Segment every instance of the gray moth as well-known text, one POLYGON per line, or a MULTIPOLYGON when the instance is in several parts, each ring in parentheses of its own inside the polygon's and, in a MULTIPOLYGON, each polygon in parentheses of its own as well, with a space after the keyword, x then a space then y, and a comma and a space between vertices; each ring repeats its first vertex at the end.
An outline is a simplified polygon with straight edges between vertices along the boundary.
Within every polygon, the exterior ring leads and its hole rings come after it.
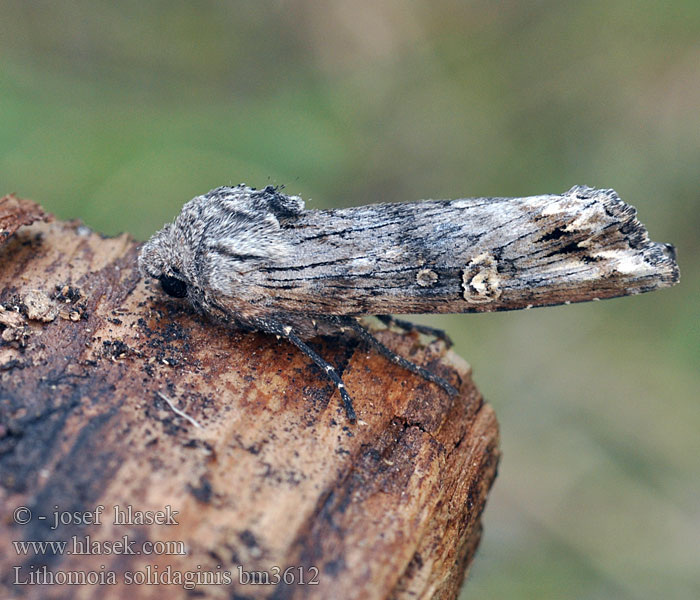
POLYGON ((633 207, 623 202, 614 191, 577 186, 564 193, 517 198, 481 198, 376 204, 332 210, 306 210, 302 199, 269 186, 259 191, 243 184, 233 187, 219 187, 186 203, 175 220, 153 235, 140 251, 139 265, 143 275, 159 280, 165 294, 186 299, 199 311, 231 327, 262 331, 286 338, 304 352, 334 383, 339 390, 349 421, 357 420, 351 399, 337 371, 306 342, 315 336, 351 330, 394 362, 453 393, 457 392, 446 380, 392 352, 359 323, 358 316, 377 315, 384 321, 439 335, 438 331, 394 319, 393 314, 490 312, 585 301, 642 293, 673 285, 680 279, 672 245, 651 242, 633 207))

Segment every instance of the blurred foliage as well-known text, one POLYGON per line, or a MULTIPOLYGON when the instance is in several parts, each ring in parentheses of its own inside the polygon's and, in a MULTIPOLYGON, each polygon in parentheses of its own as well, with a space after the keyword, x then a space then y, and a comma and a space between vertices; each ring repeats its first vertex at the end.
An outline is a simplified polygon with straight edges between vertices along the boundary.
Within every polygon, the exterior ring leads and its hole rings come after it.
POLYGON ((419 1, 243 2, 29 2, 0 0, 0 190, 33 198, 62 218, 78 217, 106 234, 128 230, 141 240, 174 216, 184 201, 221 184, 284 184, 314 207, 435 198, 561 192, 578 183, 613 188, 638 208, 654 239, 677 244, 684 282, 672 290, 607 302, 509 314, 419 318, 450 330, 459 352, 473 364, 478 384, 500 417, 504 457, 485 517, 485 535, 464 598, 700 598, 700 465, 700 324, 698 320, 700 200, 700 4, 697 0, 554 2, 419 1))

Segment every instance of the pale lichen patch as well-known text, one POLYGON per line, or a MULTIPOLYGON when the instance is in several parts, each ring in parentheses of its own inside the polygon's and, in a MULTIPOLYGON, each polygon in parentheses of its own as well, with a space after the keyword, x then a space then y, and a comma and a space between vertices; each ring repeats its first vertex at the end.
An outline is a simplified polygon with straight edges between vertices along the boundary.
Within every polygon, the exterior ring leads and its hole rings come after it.
POLYGON ((653 268, 638 254, 633 254, 627 251, 619 250, 603 250, 594 254, 595 257, 609 261, 613 269, 618 272, 624 274, 643 274, 647 272, 653 272, 653 268))
POLYGON ((8 310, 4 307, 0 305, 0 326, 8 328, 17 328, 23 326, 26 322, 20 313, 11 310, 8 310))
POLYGON ((58 307, 46 293, 40 290, 31 290, 25 294, 22 301, 26 309, 26 315, 28 319, 46 322, 53 321, 58 315, 59 311, 58 307))
POLYGON ((593 204, 585 209, 570 223, 563 230, 569 232, 584 231, 595 231, 601 229, 610 219, 606 214, 603 206, 599 204, 593 204))
POLYGON ((26 337, 28 330, 25 319, 21 314, 13 310, 7 310, 4 306, 0 305, 0 340, 7 343, 18 342, 21 344, 23 339, 26 341, 26 337))
POLYGON ((435 284, 438 280, 438 275, 433 270, 429 269, 421 269, 416 275, 416 280, 419 286, 424 287, 429 287, 435 284))
POLYGON ((463 296, 466 301, 474 304, 478 304, 491 302, 499 298, 502 292, 500 288, 500 277, 497 271, 497 263, 493 255, 487 252, 483 252, 470 261, 467 267, 463 270, 462 279, 463 296))
POLYGON ((546 203, 541 212, 541 216, 547 216, 558 215, 564 213, 568 214, 571 210, 571 199, 564 197, 545 197, 546 203))

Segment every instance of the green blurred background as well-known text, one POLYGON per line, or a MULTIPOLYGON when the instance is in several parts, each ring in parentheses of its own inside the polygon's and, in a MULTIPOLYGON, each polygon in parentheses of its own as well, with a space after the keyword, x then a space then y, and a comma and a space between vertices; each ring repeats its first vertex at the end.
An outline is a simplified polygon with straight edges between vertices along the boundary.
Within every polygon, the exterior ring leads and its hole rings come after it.
POLYGON ((638 297, 528 312, 419 318, 449 330, 459 351, 473 366, 477 383, 500 417, 503 454, 501 469, 485 513, 485 535, 463 598, 700 598, 700 323, 698 318, 700 201, 700 4, 697 0, 556 2, 337 1, 259 2, 100 1, 38 2, 0 0, 0 190, 32 198, 62 218, 78 217, 97 230, 112 234, 127 230, 142 240, 175 215, 184 201, 221 184, 284 185, 316 208, 387 201, 563 192, 576 183, 613 188, 637 208, 653 239, 677 244, 683 280, 676 288, 638 297))

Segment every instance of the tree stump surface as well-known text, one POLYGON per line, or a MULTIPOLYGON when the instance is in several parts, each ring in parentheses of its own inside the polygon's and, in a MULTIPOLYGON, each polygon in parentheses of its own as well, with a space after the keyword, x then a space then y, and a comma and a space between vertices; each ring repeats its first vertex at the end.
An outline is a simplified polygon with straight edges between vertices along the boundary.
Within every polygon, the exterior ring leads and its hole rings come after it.
POLYGON ((127 235, 107 239, 77 222, 53 221, 36 204, 7 195, 0 206, 0 596, 36 598, 330 598, 456 598, 481 536, 480 518, 499 458, 497 419, 472 382, 468 365, 438 340, 428 343, 416 334, 382 330, 376 335, 395 351, 441 374, 461 391, 457 398, 400 368, 350 337, 313 340, 324 356, 338 368, 355 402, 359 423, 348 424, 335 387, 294 346, 270 336, 226 330, 192 311, 189 306, 147 287, 136 267, 138 244, 127 235))

